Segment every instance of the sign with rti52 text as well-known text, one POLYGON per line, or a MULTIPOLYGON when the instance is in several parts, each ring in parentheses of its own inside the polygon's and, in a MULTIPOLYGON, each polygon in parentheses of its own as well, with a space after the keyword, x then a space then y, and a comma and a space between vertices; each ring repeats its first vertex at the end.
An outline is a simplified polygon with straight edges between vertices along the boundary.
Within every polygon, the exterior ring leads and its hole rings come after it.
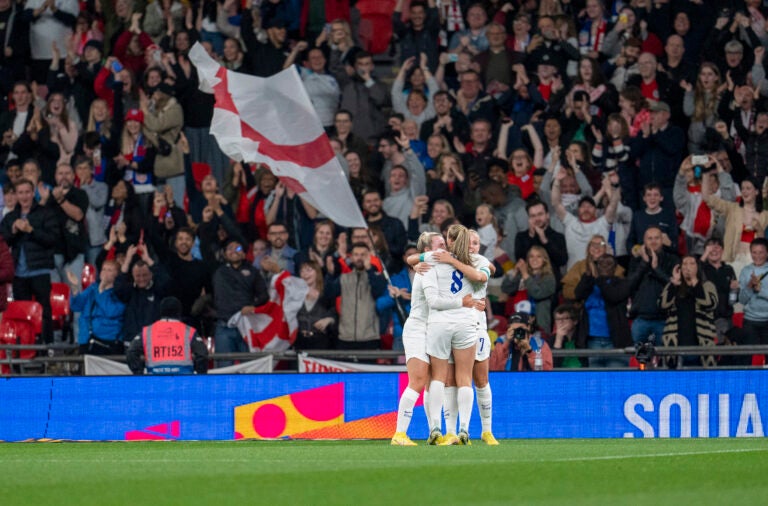
MULTIPOLYGON (((408 381, 404 373, 341 373, 337 374, 256 374, 252 375, 7 378, 0 380, 0 440, 11 441, 34 439, 107 440, 168 439, 189 440, 219 440, 277 438, 340 439, 387 439, 394 433, 398 398, 408 381)), ((749 371, 492 373, 491 378, 493 393, 493 429, 498 438, 517 438, 765 437, 764 416, 768 416, 768 370, 749 371)), ((415 438, 426 439, 427 429, 422 404, 418 401, 409 433, 415 438)), ((480 422, 476 409, 470 427, 471 436, 479 438, 480 422)))

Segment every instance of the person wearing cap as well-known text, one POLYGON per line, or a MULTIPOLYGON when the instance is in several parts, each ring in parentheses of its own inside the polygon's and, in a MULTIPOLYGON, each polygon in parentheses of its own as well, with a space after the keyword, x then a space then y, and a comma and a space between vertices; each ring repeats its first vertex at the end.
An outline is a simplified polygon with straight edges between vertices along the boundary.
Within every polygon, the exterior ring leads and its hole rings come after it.
MULTIPOLYGON (((213 285, 214 305, 216 309, 216 320, 215 339, 217 351, 222 353, 239 352, 248 352, 248 346, 237 327, 230 326, 229 322, 238 313, 245 315, 253 315, 256 307, 263 305, 268 301, 269 297, 265 281, 258 269, 245 262, 246 254, 241 240, 231 237, 225 244, 224 251, 225 263, 216 270, 213 276, 213 285)), ((219 366, 231 365, 232 361, 218 361, 219 366)))
POLYGON ((75 84, 72 93, 75 98, 75 105, 79 115, 83 119, 88 118, 89 112, 89 107, 97 96, 94 89, 94 83, 95 79, 102 67, 102 62, 104 51, 102 41, 91 39, 84 44, 81 56, 76 56, 73 61, 74 69, 74 78, 75 84))
POLYGON ((240 34, 246 49, 246 56, 249 60, 249 68, 252 74, 261 77, 268 77, 282 71, 287 58, 286 53, 287 21, 278 15, 266 20, 263 27, 267 34, 267 40, 263 43, 258 40, 254 31, 254 22, 253 15, 250 9, 243 9, 241 16, 240 34))
POLYGON ((637 173, 637 188, 644 188, 647 183, 656 182, 661 186, 664 198, 670 205, 673 201, 673 190, 675 177, 681 161, 685 137, 684 131, 679 127, 670 123, 671 111, 669 105, 662 100, 651 105, 650 121, 643 122, 640 134, 630 140, 630 162, 639 161, 639 169, 637 173))
POLYGON ((144 126, 145 114, 139 109, 130 109, 125 113, 123 131, 120 140, 120 156, 114 158, 118 168, 123 172, 122 179, 130 182, 136 194, 144 196, 142 201, 145 202, 155 189, 153 173, 157 151, 153 146, 147 136, 144 126))
POLYGON ((160 319, 152 324, 142 328, 141 333, 132 340, 126 354, 127 362, 133 374, 141 375, 146 365, 147 372, 151 374, 206 374, 208 367, 208 353, 206 345, 195 328, 187 325, 180 321, 182 310, 181 302, 176 297, 166 297, 160 303, 160 319))
POLYGON ((521 301, 515 307, 516 311, 508 317, 508 327, 505 334, 497 339, 491 352, 489 367, 491 371, 533 371, 538 370, 549 371, 553 370, 553 358, 551 348, 540 332, 534 331, 535 319, 531 314, 531 304, 527 301, 521 301), (540 358, 541 364, 537 363, 540 358))

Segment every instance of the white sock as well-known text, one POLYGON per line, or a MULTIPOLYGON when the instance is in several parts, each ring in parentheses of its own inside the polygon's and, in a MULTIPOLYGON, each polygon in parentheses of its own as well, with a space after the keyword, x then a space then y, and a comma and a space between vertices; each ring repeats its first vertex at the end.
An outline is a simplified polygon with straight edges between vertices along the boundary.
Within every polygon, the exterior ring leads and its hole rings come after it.
POLYGON ((440 414, 441 414, 445 388, 444 383, 433 379, 430 384, 429 407, 430 417, 430 431, 436 428, 440 429, 441 425, 440 414))
POLYGON ((423 407, 425 412, 426 418, 428 425, 428 433, 431 429, 431 412, 429 406, 429 392, 426 388, 423 393, 423 407))
POLYGON ((406 433, 411 421, 415 404, 420 394, 410 388, 406 388, 401 397, 399 403, 397 419, 397 425, 396 432, 401 433, 406 433))
POLYGON ((482 428, 482 432, 492 432, 492 394, 490 384, 487 384, 484 388, 476 388, 477 402, 481 418, 482 428))
POLYGON ((457 389, 454 385, 450 387, 445 387, 444 415, 446 427, 446 434, 456 434, 456 427, 459 414, 457 396, 457 389))
POLYGON ((468 428, 474 401, 474 391, 472 387, 459 387, 457 397, 459 415, 460 431, 468 432, 468 428))

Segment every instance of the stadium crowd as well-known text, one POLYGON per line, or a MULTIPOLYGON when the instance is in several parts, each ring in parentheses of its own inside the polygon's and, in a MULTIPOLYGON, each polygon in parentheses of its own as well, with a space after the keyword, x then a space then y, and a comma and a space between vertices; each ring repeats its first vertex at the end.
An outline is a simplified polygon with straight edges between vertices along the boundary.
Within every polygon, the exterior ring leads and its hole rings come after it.
MULTIPOLYGON (((0 269, 16 300, 37 300, 43 305, 42 343, 54 342, 49 296, 52 281, 69 284, 80 353, 119 352, 160 315, 161 298, 178 297, 184 321, 214 338, 216 352, 247 351, 249 339, 235 321, 287 296, 286 274, 303 281, 295 349, 399 349, 415 271, 407 263, 421 232, 443 232, 458 222, 478 230, 482 254, 496 266, 486 307, 490 330, 501 336, 490 362, 495 369, 515 369, 505 338, 506 318, 520 301, 530 302, 537 342, 548 348, 618 349, 651 339, 657 345, 768 344, 768 243, 766 239, 768 184, 768 83, 764 66, 768 9, 758 0, 516 0, 506 1, 184 0, 0 0, 1 184, 0 260, 12 257, 14 270, 0 269), (187 53, 197 41, 227 69, 265 78, 295 64, 370 229, 345 229, 332 223, 264 166, 238 163, 224 155, 209 132, 215 97, 198 89, 198 74, 187 53), (84 289, 81 274, 88 263, 97 267, 98 280, 84 289), (392 19, 368 16, 372 4, 387 5, 392 19), (395 62, 370 52, 389 51, 395 62)), ((615 357, 551 358, 546 368, 627 365, 615 357)), ((681 358, 684 364, 715 366, 715 354, 681 358)))

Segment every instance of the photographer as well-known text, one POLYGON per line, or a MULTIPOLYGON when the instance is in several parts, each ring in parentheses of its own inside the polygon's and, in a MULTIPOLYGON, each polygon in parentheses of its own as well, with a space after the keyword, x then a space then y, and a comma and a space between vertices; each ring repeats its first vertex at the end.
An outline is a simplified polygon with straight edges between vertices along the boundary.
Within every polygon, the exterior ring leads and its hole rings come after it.
POLYGON ((551 371, 553 367, 553 358, 549 344, 545 341, 540 332, 534 332, 535 324, 535 319, 530 313, 531 308, 529 302, 523 301, 516 305, 516 312, 509 316, 508 320, 509 324, 505 337, 498 337, 490 356, 490 371, 551 371))

